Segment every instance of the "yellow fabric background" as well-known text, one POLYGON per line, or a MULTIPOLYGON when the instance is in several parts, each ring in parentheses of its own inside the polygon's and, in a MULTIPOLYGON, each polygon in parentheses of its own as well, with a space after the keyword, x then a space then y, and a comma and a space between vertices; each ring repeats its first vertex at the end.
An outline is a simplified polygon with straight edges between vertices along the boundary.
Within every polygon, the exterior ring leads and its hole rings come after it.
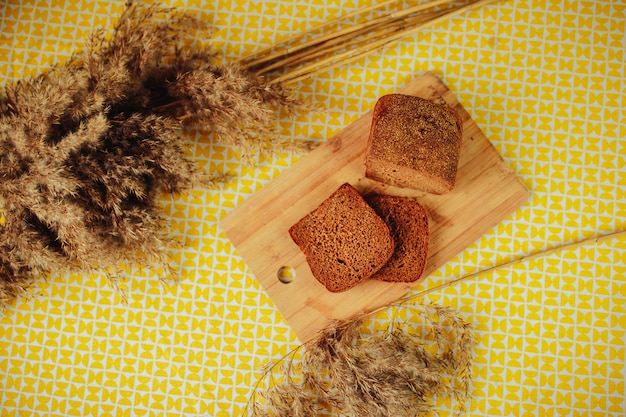
MULTIPOLYGON (((323 141, 372 107, 379 96, 394 90, 419 73, 430 69, 440 75, 533 194, 529 202, 415 288, 415 292, 523 255, 626 228, 626 4, 622 1, 508 0, 484 7, 421 32, 364 59, 300 84, 301 93, 326 107, 326 114, 300 117, 296 124, 283 122, 283 133, 323 141)), ((280 357, 299 343, 220 229, 218 219, 301 157, 287 152, 253 170, 240 164, 232 151, 190 133, 195 155, 206 170, 236 175, 236 179, 219 190, 197 190, 179 197, 163 197, 163 204, 175 230, 187 245, 171 252, 181 272, 180 283, 166 287, 144 271, 134 271, 128 284, 128 302, 125 306, 103 275, 61 276, 40 284, 33 300, 20 300, 0 319, 0 404, 2 416, 198 416, 232 416, 241 414, 263 363, 280 357)), ((612 240, 601 244, 586 246, 508 267, 429 295, 427 300, 455 307, 478 329, 471 416, 626 416, 626 241, 612 240)), ((95 27, 110 27, 123 8, 123 0, 8 0, 0 4, 0 84, 38 73, 66 59, 95 27)), ((183 0, 167 2, 212 19, 216 29, 216 42, 229 60, 373 1, 327 1, 183 0)))

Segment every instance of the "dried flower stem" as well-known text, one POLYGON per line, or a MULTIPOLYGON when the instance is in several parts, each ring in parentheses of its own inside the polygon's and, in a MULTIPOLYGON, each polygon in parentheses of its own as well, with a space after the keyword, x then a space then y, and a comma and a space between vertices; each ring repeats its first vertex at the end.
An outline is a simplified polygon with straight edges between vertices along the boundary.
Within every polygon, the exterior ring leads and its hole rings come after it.
POLYGON ((337 25, 346 19, 366 13, 375 10, 383 8, 390 4, 398 2, 400 0, 386 0, 364 8, 353 11, 339 17, 327 21, 310 29, 293 35, 275 44, 273 44, 242 57, 234 62, 242 64, 247 61, 248 61, 247 66, 255 65, 251 63, 253 62, 257 63, 266 62, 262 57, 271 56, 267 54, 274 49, 278 48, 282 45, 288 44, 299 40, 328 27, 337 25), (251 62, 249 60, 256 60, 251 62))
MULTIPOLYGON (((326 23, 263 49, 257 54, 248 55, 238 61, 247 68, 260 73, 265 73, 279 69, 283 72, 271 81, 283 83, 293 83, 358 59, 391 43, 458 15, 498 0, 470 0, 463 4, 458 4, 453 0, 431 0, 398 11, 386 13, 360 23, 352 23, 348 26, 325 33, 321 30, 330 26, 326 23)), ((336 26, 344 22, 350 17, 363 15, 388 5, 393 2, 384 2, 378 5, 361 9, 329 22, 336 26)))
MULTIPOLYGON (((445 16, 446 12, 441 11, 427 17, 421 16, 414 17, 409 20, 397 23, 397 26, 385 26, 386 31, 372 33, 380 37, 367 37, 367 39, 360 39, 333 47, 329 50, 324 51, 325 58, 316 61, 310 64, 295 68, 282 75, 275 77, 270 81, 273 83, 287 83, 292 84, 315 76, 319 74, 344 65, 362 58, 367 55, 411 34, 419 32, 426 27, 437 23, 436 18, 441 18, 445 16), (328 52, 333 52, 341 47, 347 47, 356 46, 341 53, 328 55, 328 52)), ((317 51, 313 57, 319 56, 321 51, 317 51)), ((299 61, 309 60, 307 56, 299 61)), ((277 65, 278 69, 283 66, 277 65)))
POLYGON ((470 280, 497 270, 505 268, 522 263, 527 262, 561 252, 574 249, 592 244, 596 245, 606 241, 619 239, 626 236, 626 230, 622 231, 612 232, 605 235, 597 236, 565 244, 560 245, 518 258, 513 259, 503 263, 470 274, 462 277, 453 279, 446 282, 411 295, 400 299, 398 302, 401 303, 425 296, 425 295, 448 288, 461 282, 470 280))
MULTIPOLYGON (((357 34, 370 31, 369 29, 396 23, 399 20, 419 11, 423 11, 441 4, 451 3, 454 0, 431 0, 427 2, 395 12, 386 14, 364 22, 355 24, 329 33, 320 35, 312 39, 303 41, 295 45, 282 48, 273 53, 265 53, 258 58, 245 62, 246 67, 251 68, 268 61, 272 61, 283 56, 291 54, 314 46, 357 34)), ((340 19, 344 21, 346 17, 350 17, 373 10, 374 8, 368 7, 342 18, 340 19)), ((299 41, 303 40, 310 32, 304 32, 295 38, 291 38, 290 42, 299 41)), ((320 27, 312 28, 317 31, 320 27)), ((285 44, 284 40, 279 44, 285 44)), ((325 27, 325 25, 320 26, 325 27)))

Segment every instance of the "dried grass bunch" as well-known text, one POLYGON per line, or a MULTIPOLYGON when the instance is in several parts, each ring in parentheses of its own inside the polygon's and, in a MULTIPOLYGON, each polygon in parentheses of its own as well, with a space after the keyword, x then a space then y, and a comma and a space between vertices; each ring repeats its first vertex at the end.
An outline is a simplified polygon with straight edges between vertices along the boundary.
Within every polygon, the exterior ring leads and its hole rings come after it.
POLYGON ((419 303, 425 296, 463 282, 489 275, 493 271, 587 245, 598 245, 608 241, 626 237, 626 231, 622 230, 561 245, 516 258, 402 297, 392 304, 378 308, 354 319, 333 321, 312 340, 295 348, 280 360, 269 364, 256 385, 244 413, 249 417, 318 416, 398 417, 411 416, 439 415, 441 400, 447 409, 458 415, 465 414, 471 395, 473 349, 475 343, 473 326, 463 320, 460 313, 449 307, 419 303), (387 320, 380 318, 385 325, 380 327, 379 314, 386 314, 387 320), (446 400, 453 406, 445 405, 446 400))
POLYGON ((411 319, 391 318, 382 327, 363 317, 352 320, 335 321, 320 332, 314 340, 300 346, 280 361, 271 365, 257 385, 247 410, 249 417, 296 417, 330 415, 369 417, 425 416, 443 406, 459 415, 464 413, 470 398, 471 374, 474 340, 473 328, 453 309, 433 304, 414 304, 392 307, 410 310, 411 319), (259 387, 265 383, 265 390, 259 387))
POLYGON ((159 5, 143 6, 129 2, 113 31, 98 30, 89 38, 82 52, 44 74, 8 85, 0 98, 0 310, 17 296, 25 293, 34 281, 51 272, 74 270, 84 272, 105 268, 115 268, 122 262, 167 264, 164 247, 169 238, 165 232, 157 197, 162 193, 178 193, 200 184, 209 185, 212 178, 198 170, 181 137, 184 125, 211 132, 217 140, 240 147, 243 159, 252 160, 259 154, 286 145, 275 132, 278 117, 307 107, 279 83, 271 84, 263 77, 242 69, 236 64, 217 64, 217 51, 199 37, 210 35, 209 25, 192 15, 159 5))

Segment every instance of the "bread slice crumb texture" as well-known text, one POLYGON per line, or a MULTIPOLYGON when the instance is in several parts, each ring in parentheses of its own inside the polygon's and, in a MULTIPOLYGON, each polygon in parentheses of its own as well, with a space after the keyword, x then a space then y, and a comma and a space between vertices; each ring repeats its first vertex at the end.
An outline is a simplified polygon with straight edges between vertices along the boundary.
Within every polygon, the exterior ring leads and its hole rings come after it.
POLYGON ((416 282, 422 275, 427 262, 429 239, 429 230, 428 215, 426 209, 416 201, 407 197, 384 195, 376 195, 366 198, 368 202, 389 227, 395 243, 394 253, 386 264, 372 276, 372 279, 393 282, 416 282))
POLYGON ((313 276, 331 292, 343 292, 369 278, 388 261, 394 251, 394 242, 389 228, 352 185, 344 183, 315 209, 301 219, 289 229, 289 234, 305 256, 313 276))

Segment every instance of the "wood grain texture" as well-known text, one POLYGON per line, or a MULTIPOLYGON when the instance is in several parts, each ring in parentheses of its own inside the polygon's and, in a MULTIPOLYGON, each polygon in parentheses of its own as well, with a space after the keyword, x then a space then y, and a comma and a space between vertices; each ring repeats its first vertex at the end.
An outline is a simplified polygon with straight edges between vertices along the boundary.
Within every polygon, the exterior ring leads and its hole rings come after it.
POLYGON ((372 118, 371 111, 361 117, 284 172, 221 219, 221 227, 250 269, 298 337, 303 342, 311 338, 332 319, 346 319, 390 303, 405 295, 416 283, 387 283, 370 280, 342 293, 330 293, 313 277, 302 253, 289 236, 287 229, 302 217, 315 208, 344 182, 349 182, 363 194, 372 192, 413 197, 427 208, 429 216, 430 232, 429 255, 422 279, 440 267, 503 220, 528 200, 529 192, 451 92, 434 73, 428 72, 417 77, 398 91, 446 103, 457 110, 463 119, 463 142, 455 187, 451 192, 439 195, 387 186, 365 178, 364 156, 372 118), (287 285, 279 281, 277 274, 282 265, 295 268, 296 278, 287 285))

